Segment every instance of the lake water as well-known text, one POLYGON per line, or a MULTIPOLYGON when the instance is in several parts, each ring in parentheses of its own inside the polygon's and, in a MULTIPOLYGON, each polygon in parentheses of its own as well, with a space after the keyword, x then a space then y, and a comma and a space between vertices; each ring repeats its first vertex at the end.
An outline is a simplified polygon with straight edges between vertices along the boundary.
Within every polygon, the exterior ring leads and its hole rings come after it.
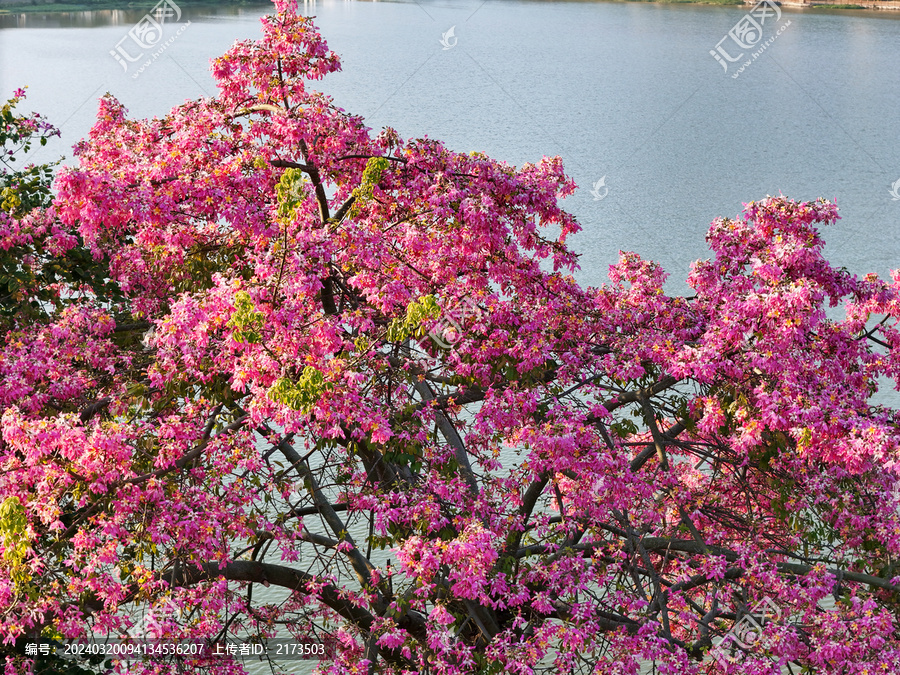
MULTIPOLYGON (((735 216, 745 202, 780 192, 797 199, 834 198, 842 209, 843 220, 826 234, 829 257, 853 271, 885 273, 900 260, 900 200, 893 199, 890 186, 900 178, 900 16, 885 12, 805 12, 783 9, 780 21, 763 25, 764 41, 783 30, 737 79, 734 62, 726 73, 710 52, 747 12, 747 8, 590 2, 488 1, 360 2, 329 0, 300 4, 317 22, 332 48, 342 56, 344 70, 319 83, 345 109, 364 116, 373 129, 390 124, 407 137, 430 135, 461 151, 480 150, 516 165, 559 153, 580 189, 564 203, 585 228, 571 243, 582 255, 582 283, 601 284, 619 249, 633 250, 662 263, 671 274, 672 292, 682 291, 690 262, 706 256, 705 233, 714 216, 735 216)), ((215 93, 207 63, 236 40, 258 35, 258 18, 268 6, 252 7, 185 8, 179 23, 170 18, 164 34, 173 41, 137 79, 109 54, 117 45, 136 53, 125 39, 140 10, 0 17, 0 94, 29 84, 28 105, 47 114, 63 130, 63 142, 34 156, 36 160, 55 159, 90 129, 98 97, 111 91, 137 116, 159 115, 186 99, 215 93)), ((741 52, 727 40, 722 46, 730 56, 741 52)))
MULTIPOLYGON (((843 220, 825 234, 829 258, 856 273, 886 273, 900 262, 900 194, 891 195, 891 186, 900 179, 900 16, 887 13, 790 11, 760 19, 766 50, 723 67, 709 52, 719 46, 731 58, 741 52, 727 36, 749 8, 533 0, 360 2, 329 0, 302 3, 305 12, 314 16, 331 47, 342 56, 344 70, 319 83, 344 109, 364 116, 371 127, 394 126, 403 136, 440 138, 459 151, 479 150, 516 165, 560 154, 580 189, 564 203, 585 229, 570 242, 582 255, 579 281, 599 285, 621 248, 659 261, 671 273, 670 290, 681 293, 691 261, 707 256, 704 235, 712 218, 737 214, 745 202, 780 193, 798 199, 833 198, 842 209, 843 220)), ((127 33, 144 12, 118 11, 0 18, 0 96, 29 84, 28 107, 44 112, 63 130, 62 142, 35 152, 37 162, 55 159, 90 129, 98 97, 108 90, 124 102, 134 116, 158 116, 184 100, 215 93, 207 63, 236 40, 257 36, 263 7, 184 8, 183 16, 166 24, 164 38, 173 40, 137 78, 135 63, 126 72, 110 53, 118 46, 136 55, 127 33)))

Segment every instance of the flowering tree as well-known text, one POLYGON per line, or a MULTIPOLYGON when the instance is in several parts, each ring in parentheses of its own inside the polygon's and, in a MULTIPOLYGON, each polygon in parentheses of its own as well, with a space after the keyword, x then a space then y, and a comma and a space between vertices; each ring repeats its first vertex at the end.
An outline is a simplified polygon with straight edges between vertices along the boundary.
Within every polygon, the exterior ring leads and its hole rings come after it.
MULTIPOLYGON (((241 42, 212 64, 220 95, 179 106, 162 119, 132 120, 113 97, 103 98, 96 126, 76 150, 79 166, 59 172, 56 197, 23 209, 6 201, 0 221, 3 248, 39 244, 16 302, 34 302, 35 313, 10 313, 0 347, 0 568, 0 635, 65 638, 133 632, 135 605, 176 607, 154 625, 154 635, 175 639, 287 633, 337 641, 324 672, 420 673, 533 672, 659 673, 887 673, 900 671, 898 412, 872 400, 880 384, 900 381, 900 279, 857 278, 826 263, 818 228, 838 219, 834 204, 773 198, 748 204, 741 218, 716 220, 707 235, 713 258, 693 265, 690 298, 667 296, 661 267, 625 252, 601 288, 581 288, 572 277, 578 259, 564 242, 579 226, 557 203, 575 189, 557 157, 517 169, 477 153, 459 154, 430 139, 404 140, 390 128, 376 134, 306 84, 338 69, 338 59, 289 0, 279 0, 258 41, 241 42), (64 278, 46 278, 56 260, 83 250, 90 254, 64 278)), ((207 673, 242 672, 240 663, 221 659, 202 664, 207 673)), ((127 667, 167 673, 180 667, 158 658, 127 667)), ((8 652, 7 673, 24 672, 32 662, 8 652)))
POLYGON ((45 322, 73 296, 83 290, 95 297, 107 297, 115 289, 104 281, 108 278, 103 260, 95 261, 76 231, 59 227, 50 214, 52 170, 56 164, 32 165, 17 169, 17 155, 30 150, 34 143, 45 146, 48 139, 60 133, 43 117, 34 113, 26 115, 16 113, 16 107, 25 97, 25 89, 19 89, 0 109, 0 330, 4 333, 16 324, 24 325, 38 321, 45 322), (63 284, 69 292, 60 294, 56 284, 63 284))

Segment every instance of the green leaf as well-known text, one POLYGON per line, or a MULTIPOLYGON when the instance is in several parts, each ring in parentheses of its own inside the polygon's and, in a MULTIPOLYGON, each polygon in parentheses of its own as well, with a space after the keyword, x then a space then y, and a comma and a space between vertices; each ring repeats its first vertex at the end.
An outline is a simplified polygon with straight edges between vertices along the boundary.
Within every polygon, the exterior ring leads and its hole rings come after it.
POLYGON ((294 410, 301 411, 308 413, 319 400, 323 392, 327 390, 329 386, 325 382, 323 373, 312 366, 306 366, 299 380, 295 383, 284 377, 277 380, 270 388, 267 395, 271 400, 281 403, 294 410))

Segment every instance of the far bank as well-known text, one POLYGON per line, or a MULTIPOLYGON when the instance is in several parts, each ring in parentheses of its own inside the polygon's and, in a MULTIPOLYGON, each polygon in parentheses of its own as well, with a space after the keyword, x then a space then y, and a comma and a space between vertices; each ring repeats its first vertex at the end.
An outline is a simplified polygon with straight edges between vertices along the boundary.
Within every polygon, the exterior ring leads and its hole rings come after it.
MULTIPOLYGON (((119 0, 83 0, 79 2, 72 2, 68 0, 0 0, 0 15, 48 13, 73 13, 97 10, 117 10, 138 13, 152 9, 154 5, 153 0, 143 1, 130 0, 126 2, 119 0)), ((804 9, 841 10, 875 10, 900 11, 900 0, 830 0, 768 0, 779 6, 804 9)), ((755 5, 760 0, 595 0, 601 2, 642 2, 656 4, 692 4, 738 6, 743 5, 755 5)), ((221 0, 214 5, 247 6, 265 6, 270 3, 260 0, 221 0)), ((181 6, 211 6, 209 0, 167 0, 181 6)))

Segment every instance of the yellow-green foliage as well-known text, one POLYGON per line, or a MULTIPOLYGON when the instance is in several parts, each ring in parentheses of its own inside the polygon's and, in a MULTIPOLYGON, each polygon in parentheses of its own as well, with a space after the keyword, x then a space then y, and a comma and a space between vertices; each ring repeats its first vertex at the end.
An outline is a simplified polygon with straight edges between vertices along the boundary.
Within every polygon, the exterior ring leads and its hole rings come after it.
POLYGON ((236 329, 232 335, 236 342, 259 343, 261 339, 260 332, 264 324, 264 315, 256 310, 250 295, 244 291, 240 291, 235 294, 235 311, 227 325, 236 329))
POLYGON ((411 303, 407 308, 405 319, 394 319, 389 326, 387 336, 388 340, 396 342, 404 341, 410 337, 422 337, 425 333, 425 322, 430 319, 440 318, 442 312, 433 295, 427 295, 411 303))
POLYGON ((22 202, 15 189, 11 187, 5 187, 0 192, 0 211, 8 213, 13 213, 17 212, 22 202))
POLYGON ((305 179, 301 170, 290 168, 285 171, 276 186, 276 192, 278 203, 278 213, 279 217, 286 219, 290 218, 305 198, 305 179))
POLYGON ((322 394, 327 388, 323 373, 312 366, 306 366, 299 380, 295 383, 284 377, 277 380, 268 391, 269 398, 285 405, 294 410, 308 412, 320 399, 322 394))
POLYGON ((31 548, 29 536, 27 530, 27 521, 25 509, 17 496, 7 498, 0 506, 0 536, 4 549, 4 560, 9 564, 12 581, 23 585, 28 582, 31 577, 24 562, 27 555, 31 548))
POLYGON ((356 200, 351 213, 358 213, 357 207, 371 200, 373 195, 373 189, 381 179, 384 172, 389 166, 389 161, 382 157, 373 157, 368 160, 362 176, 361 184, 352 192, 356 200))

